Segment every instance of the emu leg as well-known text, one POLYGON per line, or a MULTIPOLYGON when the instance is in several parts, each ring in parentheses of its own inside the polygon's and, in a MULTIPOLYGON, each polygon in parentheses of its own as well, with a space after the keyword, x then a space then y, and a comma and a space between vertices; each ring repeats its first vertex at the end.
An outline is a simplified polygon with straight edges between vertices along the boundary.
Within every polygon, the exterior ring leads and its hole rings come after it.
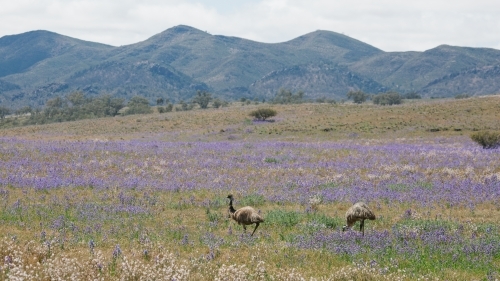
POLYGON ((256 223, 256 225, 253 232, 252 233, 251 235, 252 237, 258 227, 259 225, 259 223, 256 223))
POLYGON ((361 232, 362 230, 362 234, 364 237, 364 220, 361 220, 360 229, 361 232))
POLYGON ((243 225, 244 231, 245 234, 246 232, 246 225, 243 225))

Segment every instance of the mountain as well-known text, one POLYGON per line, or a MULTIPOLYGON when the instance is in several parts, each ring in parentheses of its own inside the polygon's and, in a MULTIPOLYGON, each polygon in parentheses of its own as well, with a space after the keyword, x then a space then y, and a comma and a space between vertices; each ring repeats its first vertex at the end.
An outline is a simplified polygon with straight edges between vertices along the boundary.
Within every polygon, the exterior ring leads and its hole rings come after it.
POLYGON ((250 85, 249 89, 253 94, 259 98, 271 99, 277 91, 281 88, 302 90, 306 92, 309 98, 314 99, 325 97, 338 100, 346 97, 346 93, 352 90, 361 90, 368 93, 374 93, 385 92, 387 88, 375 81, 371 79, 351 71, 346 66, 322 64, 312 64, 310 65, 297 65, 272 72, 250 85))
MULTIPOLYGON (((400 91, 414 91, 421 92, 423 88, 431 89, 433 86, 428 84, 438 79, 443 79, 448 76, 452 76, 471 68, 500 65, 500 51, 493 49, 457 47, 442 45, 435 48, 422 52, 403 52, 385 53, 373 56, 365 60, 361 60, 350 66, 352 70, 375 80, 384 85, 400 91)), ((452 89, 442 92, 435 88, 432 92, 440 93, 437 95, 447 96, 459 94, 460 93, 452 89)), ((470 88, 470 94, 484 94, 484 89, 474 88, 470 88)), ((500 87, 489 94, 500 91, 500 87)))
POLYGON ((39 106, 44 104, 47 99, 79 90, 91 95, 106 93, 127 99, 135 95, 145 96, 152 102, 159 97, 168 98, 172 101, 188 100, 199 90, 209 91, 215 95, 234 100, 244 97, 269 99, 282 87, 293 91, 304 90, 306 98, 344 98, 349 90, 362 90, 368 93, 376 93, 393 90, 403 93, 413 91, 425 96, 451 96, 464 93, 473 95, 496 93, 500 91, 499 79, 500 51, 493 49, 456 47, 443 45, 424 52, 385 52, 360 41, 335 32, 320 30, 312 32, 286 42, 270 44, 234 37, 215 35, 187 26, 181 25, 166 30, 144 41, 119 47, 84 41, 47 31, 33 31, 0 38, 0 106, 20 107, 26 105, 39 106))

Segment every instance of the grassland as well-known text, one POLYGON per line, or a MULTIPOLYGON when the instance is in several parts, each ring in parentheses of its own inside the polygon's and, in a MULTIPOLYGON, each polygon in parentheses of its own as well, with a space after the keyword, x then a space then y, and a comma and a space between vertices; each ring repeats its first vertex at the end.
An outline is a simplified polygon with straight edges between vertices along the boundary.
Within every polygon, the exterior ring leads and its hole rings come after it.
POLYGON ((370 105, 328 104, 271 105, 279 113, 273 122, 253 122, 247 114, 261 105, 233 105, 228 108, 121 117, 6 129, 0 130, 0 202, 2 279, 23 280, 485 280, 499 279, 500 261, 500 155, 498 150, 484 150, 470 140, 469 133, 478 130, 500 130, 500 95, 462 100, 433 100, 388 107, 370 105), (227 193, 235 194, 235 208, 252 204, 266 219, 252 238, 227 217, 227 193), (341 232, 347 207, 359 200, 367 202, 377 214, 377 220, 366 222, 364 238, 358 231, 341 232))

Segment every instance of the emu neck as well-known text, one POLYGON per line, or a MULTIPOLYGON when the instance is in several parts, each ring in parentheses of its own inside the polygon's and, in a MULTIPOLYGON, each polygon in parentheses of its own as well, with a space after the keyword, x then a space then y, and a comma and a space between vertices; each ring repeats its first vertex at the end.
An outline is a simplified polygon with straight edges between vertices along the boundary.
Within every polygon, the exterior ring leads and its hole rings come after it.
POLYGON ((230 199, 229 208, 230 213, 233 214, 236 212, 236 211, 233 206, 232 203, 232 199, 230 199))

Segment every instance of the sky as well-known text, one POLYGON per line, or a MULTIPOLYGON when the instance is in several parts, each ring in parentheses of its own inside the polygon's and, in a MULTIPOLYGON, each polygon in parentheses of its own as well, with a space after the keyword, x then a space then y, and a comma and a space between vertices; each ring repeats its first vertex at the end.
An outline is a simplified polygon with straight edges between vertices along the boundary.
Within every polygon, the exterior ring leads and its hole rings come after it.
POLYGON ((169 28, 179 25, 188 25, 215 35, 233 36, 266 43, 284 42, 317 30, 327 30, 343 34, 388 52, 411 51, 424 51, 443 44, 466 47, 480 47, 500 49, 500 0, 420 0, 416 1, 394 0, 357 0, 353 1, 321 0, 221 0, 214 1, 202 0, 142 0, 138 1, 126 0, 0 0, 0 37, 36 30, 47 30, 75 38, 117 46, 132 44, 142 41, 169 28))

